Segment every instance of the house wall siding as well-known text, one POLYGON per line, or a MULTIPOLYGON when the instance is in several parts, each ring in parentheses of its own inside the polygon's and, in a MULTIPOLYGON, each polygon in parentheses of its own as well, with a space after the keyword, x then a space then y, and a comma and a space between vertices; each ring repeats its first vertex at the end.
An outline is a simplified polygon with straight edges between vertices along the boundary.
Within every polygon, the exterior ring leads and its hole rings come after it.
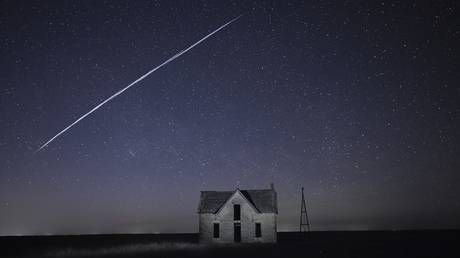
POLYGON ((206 213, 199 214, 199 221, 200 243, 234 243, 234 228, 233 205, 238 203, 241 207, 241 220, 239 221, 241 224, 241 242, 249 243, 258 242, 268 243, 272 242, 276 242, 276 213, 258 213, 238 191, 226 203, 217 214, 206 213), (213 223, 220 223, 220 238, 213 238, 213 223), (262 237, 258 238, 255 237, 255 223, 261 223, 262 237))

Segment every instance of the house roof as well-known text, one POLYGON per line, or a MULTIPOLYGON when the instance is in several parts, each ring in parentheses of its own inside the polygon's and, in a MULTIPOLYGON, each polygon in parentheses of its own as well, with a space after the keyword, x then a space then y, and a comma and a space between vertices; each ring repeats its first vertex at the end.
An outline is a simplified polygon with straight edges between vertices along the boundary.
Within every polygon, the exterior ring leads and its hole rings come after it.
POLYGON ((219 210, 236 191, 240 191, 243 195, 254 207, 258 212, 265 213, 277 213, 277 197, 275 189, 248 190, 241 190, 237 189, 233 191, 201 191, 200 203, 199 204, 198 213, 217 213, 219 210))

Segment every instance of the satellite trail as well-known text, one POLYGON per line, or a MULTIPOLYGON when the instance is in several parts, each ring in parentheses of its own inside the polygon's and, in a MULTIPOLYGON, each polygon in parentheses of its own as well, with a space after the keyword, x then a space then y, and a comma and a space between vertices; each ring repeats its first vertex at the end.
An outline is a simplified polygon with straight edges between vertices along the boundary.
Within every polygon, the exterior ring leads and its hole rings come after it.
POLYGON ((176 54, 159 65, 149 71, 145 74, 140 77, 124 88, 120 90, 108 98, 80 117, 49 140, 38 148, 34 153, 36 153, 40 151, 47 146, 54 140, 76 124, 95 111, 105 104, 125 91, 136 84, 144 79, 152 73, 179 57, 193 48, 202 42, 241 17, 241 14, 239 16, 231 20, 218 28, 187 48, 180 51, 176 54))

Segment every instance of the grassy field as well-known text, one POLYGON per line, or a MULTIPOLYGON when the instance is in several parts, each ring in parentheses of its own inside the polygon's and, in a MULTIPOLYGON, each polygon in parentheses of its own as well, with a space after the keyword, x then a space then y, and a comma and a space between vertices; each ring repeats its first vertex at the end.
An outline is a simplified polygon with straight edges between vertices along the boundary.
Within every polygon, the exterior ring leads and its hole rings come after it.
POLYGON ((294 232, 278 233, 278 244, 249 244, 214 246, 206 246, 198 244, 197 234, 165 234, 101 235, 55 236, 38 236, 0 237, 0 257, 141 257, 264 257, 403 257, 460 257, 460 241, 456 238, 460 231, 369 231, 313 232, 306 236, 294 232))

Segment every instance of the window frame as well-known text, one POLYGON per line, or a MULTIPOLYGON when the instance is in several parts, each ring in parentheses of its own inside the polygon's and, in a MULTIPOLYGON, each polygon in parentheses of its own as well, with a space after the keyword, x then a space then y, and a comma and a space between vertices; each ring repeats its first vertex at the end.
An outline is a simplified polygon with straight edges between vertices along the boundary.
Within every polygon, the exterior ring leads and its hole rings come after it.
POLYGON ((233 211, 234 215, 233 213, 234 216, 233 216, 234 221, 240 221, 241 219, 241 205, 239 204, 234 204, 233 207, 233 211), (238 213, 235 211, 238 210, 238 213), (235 208, 238 207, 238 209, 235 208))
POLYGON ((214 222, 213 225, 213 238, 220 238, 220 223, 216 222, 214 222))
POLYGON ((262 236, 262 229, 261 224, 260 222, 256 222, 255 225, 255 237, 257 238, 261 238, 262 236))

